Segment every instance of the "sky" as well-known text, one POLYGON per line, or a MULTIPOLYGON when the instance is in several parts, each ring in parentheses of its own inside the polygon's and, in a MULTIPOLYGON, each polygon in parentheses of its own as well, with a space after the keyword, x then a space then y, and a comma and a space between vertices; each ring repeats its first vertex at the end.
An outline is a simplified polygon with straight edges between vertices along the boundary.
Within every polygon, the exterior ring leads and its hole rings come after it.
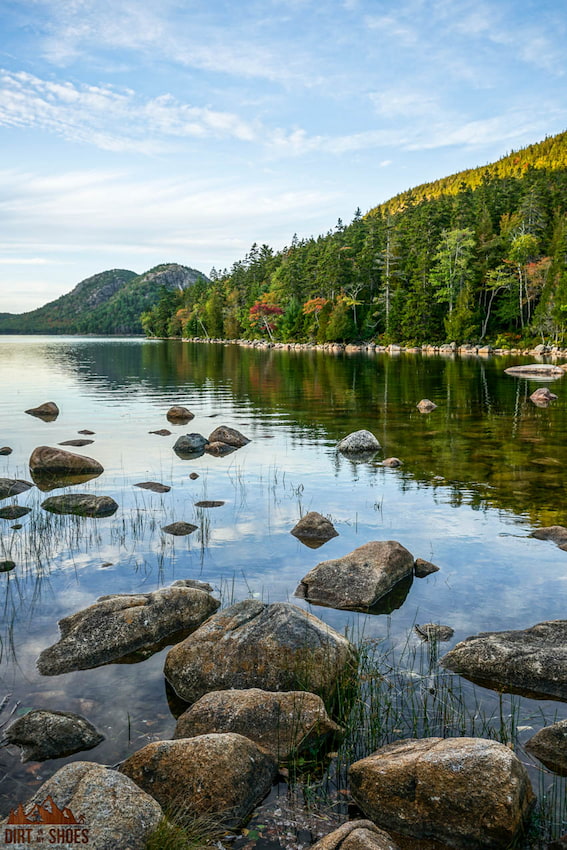
POLYGON ((294 237, 307 238, 331 231, 339 219, 348 224, 358 207, 363 213, 406 188, 496 160, 509 152, 567 129, 567 0, 296 0, 0 0, 1 40, 0 49, 0 312, 25 313, 69 291, 80 281, 106 269, 123 268, 141 273, 160 263, 177 262, 207 273, 242 260, 255 242, 281 250, 294 237))

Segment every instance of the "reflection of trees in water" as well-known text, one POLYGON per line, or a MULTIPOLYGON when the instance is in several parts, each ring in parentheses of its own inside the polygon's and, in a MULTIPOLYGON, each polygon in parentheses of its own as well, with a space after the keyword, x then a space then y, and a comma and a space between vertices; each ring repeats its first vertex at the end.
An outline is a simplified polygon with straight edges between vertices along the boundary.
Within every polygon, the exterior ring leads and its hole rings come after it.
POLYGON ((65 369, 72 369, 87 393, 104 391, 143 394, 148 400, 182 392, 189 404, 198 394, 200 401, 248 414, 269 427, 270 420, 290 422, 290 442, 292 447, 316 440, 333 444, 351 431, 366 428, 375 433, 388 455, 397 455, 405 464, 398 477, 430 486, 448 486, 451 505, 464 500, 479 508, 481 502, 532 516, 535 522, 551 517, 560 524, 567 521, 559 511, 565 495, 561 477, 556 474, 567 459, 561 436, 565 432, 567 412, 561 398, 548 408, 537 408, 528 400, 535 383, 503 374, 509 360, 411 355, 338 354, 316 351, 267 350, 220 344, 193 344, 180 341, 91 341, 50 347, 51 357, 58 351, 65 369), (432 414, 421 415, 414 406, 423 397, 432 398, 439 407, 432 414))

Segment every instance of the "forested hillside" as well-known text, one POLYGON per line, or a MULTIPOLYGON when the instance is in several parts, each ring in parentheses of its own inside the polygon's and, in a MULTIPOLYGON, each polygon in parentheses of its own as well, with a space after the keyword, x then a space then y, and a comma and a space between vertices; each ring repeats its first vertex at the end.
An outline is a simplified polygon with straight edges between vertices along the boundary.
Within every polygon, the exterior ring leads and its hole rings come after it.
POLYGON ((36 310, 20 315, 0 314, 0 333, 57 333, 80 334, 142 334, 140 315, 143 311, 150 309, 162 298, 173 290, 180 293, 204 276, 196 270, 176 264, 167 264, 158 266, 139 276, 134 271, 122 270, 113 270, 100 273, 82 281, 70 292, 36 310))
POLYGON ((210 282, 201 281, 184 293, 167 293, 154 308, 144 313, 141 324, 149 335, 226 338, 258 336, 286 341, 342 341, 375 340, 382 342, 522 342, 567 340, 567 132, 508 155, 496 163, 460 173, 401 194, 364 215, 358 210, 350 224, 339 223, 324 236, 293 240, 282 252, 254 244, 245 258, 223 272, 212 271, 210 282))

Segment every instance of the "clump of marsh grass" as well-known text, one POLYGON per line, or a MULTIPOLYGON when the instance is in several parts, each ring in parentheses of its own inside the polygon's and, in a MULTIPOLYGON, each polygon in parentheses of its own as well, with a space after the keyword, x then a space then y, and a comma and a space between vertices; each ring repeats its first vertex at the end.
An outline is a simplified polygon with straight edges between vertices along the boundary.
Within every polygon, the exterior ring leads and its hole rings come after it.
POLYGON ((192 816, 187 809, 182 807, 177 807, 168 810, 148 837, 146 841, 145 850, 207 850, 207 848, 217 848, 219 840, 226 832, 219 820, 211 815, 192 816))

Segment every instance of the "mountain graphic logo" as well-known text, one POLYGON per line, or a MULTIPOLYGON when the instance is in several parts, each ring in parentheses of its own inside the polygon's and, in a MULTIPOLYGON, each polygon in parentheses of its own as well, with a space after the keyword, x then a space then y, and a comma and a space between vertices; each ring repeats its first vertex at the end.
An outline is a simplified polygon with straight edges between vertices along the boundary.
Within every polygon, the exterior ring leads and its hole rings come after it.
POLYGON ((37 825, 42 824, 73 825, 85 823, 85 817, 81 814, 77 818, 68 807, 60 808, 49 794, 41 804, 34 804, 26 811, 21 803, 13 810, 11 810, 7 820, 7 824, 14 825, 37 825))

